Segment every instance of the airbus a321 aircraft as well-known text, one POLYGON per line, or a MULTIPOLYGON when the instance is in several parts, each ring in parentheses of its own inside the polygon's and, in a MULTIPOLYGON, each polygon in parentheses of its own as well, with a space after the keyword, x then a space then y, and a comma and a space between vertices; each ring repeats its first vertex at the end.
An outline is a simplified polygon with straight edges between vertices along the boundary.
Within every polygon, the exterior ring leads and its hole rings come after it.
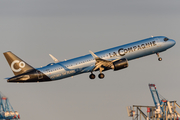
POLYGON ((18 57, 11 52, 5 52, 4 55, 8 62, 10 66, 10 67, 15 75, 14 77, 8 78, 7 82, 40 82, 44 82, 57 80, 73 76, 84 73, 90 72, 89 78, 94 80, 95 76, 93 73, 95 71, 100 71, 100 74, 97 76, 101 79, 105 77, 105 75, 101 72, 111 69, 115 71, 123 69, 128 67, 128 61, 138 58, 153 54, 157 54, 159 62, 163 59, 159 56, 159 53, 165 51, 170 48, 174 46, 176 43, 173 39, 170 39, 164 36, 155 36, 157 37, 152 37, 142 40, 131 43, 116 47, 108 49, 94 53, 90 51, 89 50, 90 54, 68 60, 62 61, 58 61, 54 56, 50 55, 51 57, 54 61, 54 63, 51 63, 46 66, 38 68, 34 68, 18 57))

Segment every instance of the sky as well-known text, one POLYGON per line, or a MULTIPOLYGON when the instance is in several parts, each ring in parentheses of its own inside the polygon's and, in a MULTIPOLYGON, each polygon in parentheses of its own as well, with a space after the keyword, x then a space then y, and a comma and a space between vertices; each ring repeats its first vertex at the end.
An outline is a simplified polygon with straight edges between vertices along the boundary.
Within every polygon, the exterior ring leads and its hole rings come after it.
MULTIPOLYGON (((0 91, 9 98, 10 102, 14 109, 19 112, 22 120, 47 120, 51 119, 74 120, 118 120, 116 119, 130 120, 126 111, 126 106, 139 105, 153 105, 153 101, 148 86, 149 82, 156 84, 159 93, 169 100, 176 100, 180 102, 179 91, 179 80, 180 56, 178 52, 180 47, 179 42, 180 14, 179 0, 120 0, 1 0, 0 3, 0 67, 0 78, 0 91), (53 82, 41 83, 25 83, 21 84, 11 83, 7 83, 4 78, 12 77, 13 74, 2 52, 11 51, 35 68, 46 65, 54 61, 48 56, 51 54, 60 60, 69 59, 88 54, 90 49, 94 52, 114 47, 139 40, 151 37, 152 36, 166 36, 176 41, 176 45, 172 48, 160 54, 164 61, 159 62, 156 54, 130 61, 129 62, 129 67, 123 70, 115 71, 111 70, 104 72, 105 76, 103 80, 96 79, 90 81, 88 73, 83 74, 53 82)), ((98 75, 99 71, 94 73, 98 75)))

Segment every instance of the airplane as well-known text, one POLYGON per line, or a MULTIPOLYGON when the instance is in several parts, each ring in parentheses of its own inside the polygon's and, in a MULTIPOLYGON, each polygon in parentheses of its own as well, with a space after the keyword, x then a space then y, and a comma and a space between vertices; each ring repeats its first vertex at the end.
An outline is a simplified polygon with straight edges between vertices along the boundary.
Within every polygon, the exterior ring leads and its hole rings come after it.
POLYGON ((158 56, 158 60, 162 62, 162 59, 159 54, 161 52, 165 51, 170 48, 174 46, 176 44, 175 40, 167 38, 168 37, 162 36, 157 36, 153 37, 153 36, 149 38, 127 44, 112 48, 101 51, 94 53, 92 51, 88 51, 91 53, 86 55, 71 59, 62 61, 60 61, 50 54, 49 53, 50 57, 54 60, 54 62, 42 67, 38 68, 34 68, 11 52, 10 51, 3 53, 7 61, 15 76, 8 78, 6 78, 8 83, 9 82, 23 83, 28 82, 41 82, 54 81, 65 78, 70 77, 72 77, 79 74, 90 72, 89 78, 91 79, 95 79, 96 75, 92 72, 98 71, 100 72, 98 76, 102 80, 105 76, 103 72, 111 69, 115 71, 123 69, 128 67, 128 61, 137 59, 138 58, 153 54, 155 54, 158 56))

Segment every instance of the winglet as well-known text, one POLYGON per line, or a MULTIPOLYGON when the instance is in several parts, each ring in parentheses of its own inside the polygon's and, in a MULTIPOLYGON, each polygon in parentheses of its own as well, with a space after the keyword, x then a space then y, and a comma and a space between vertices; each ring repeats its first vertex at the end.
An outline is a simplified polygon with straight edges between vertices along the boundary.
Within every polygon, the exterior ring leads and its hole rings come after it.
POLYGON ((89 51, 94 58, 100 58, 96 55, 91 51, 89 51))
POLYGON ((55 63, 59 62, 59 60, 55 58, 55 57, 50 54, 48 55, 53 59, 55 63))

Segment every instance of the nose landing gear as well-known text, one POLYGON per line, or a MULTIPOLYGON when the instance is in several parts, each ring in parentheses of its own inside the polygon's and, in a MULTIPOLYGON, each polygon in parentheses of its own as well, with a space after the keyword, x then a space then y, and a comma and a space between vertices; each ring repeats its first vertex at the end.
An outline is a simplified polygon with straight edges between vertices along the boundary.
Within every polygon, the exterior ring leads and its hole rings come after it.
POLYGON ((156 53, 157 57, 158 55, 158 60, 161 61, 162 61, 162 59, 159 54, 160 53, 156 53))
POLYGON ((160 58, 158 58, 159 61, 163 61, 162 60, 161 56, 160 58))

